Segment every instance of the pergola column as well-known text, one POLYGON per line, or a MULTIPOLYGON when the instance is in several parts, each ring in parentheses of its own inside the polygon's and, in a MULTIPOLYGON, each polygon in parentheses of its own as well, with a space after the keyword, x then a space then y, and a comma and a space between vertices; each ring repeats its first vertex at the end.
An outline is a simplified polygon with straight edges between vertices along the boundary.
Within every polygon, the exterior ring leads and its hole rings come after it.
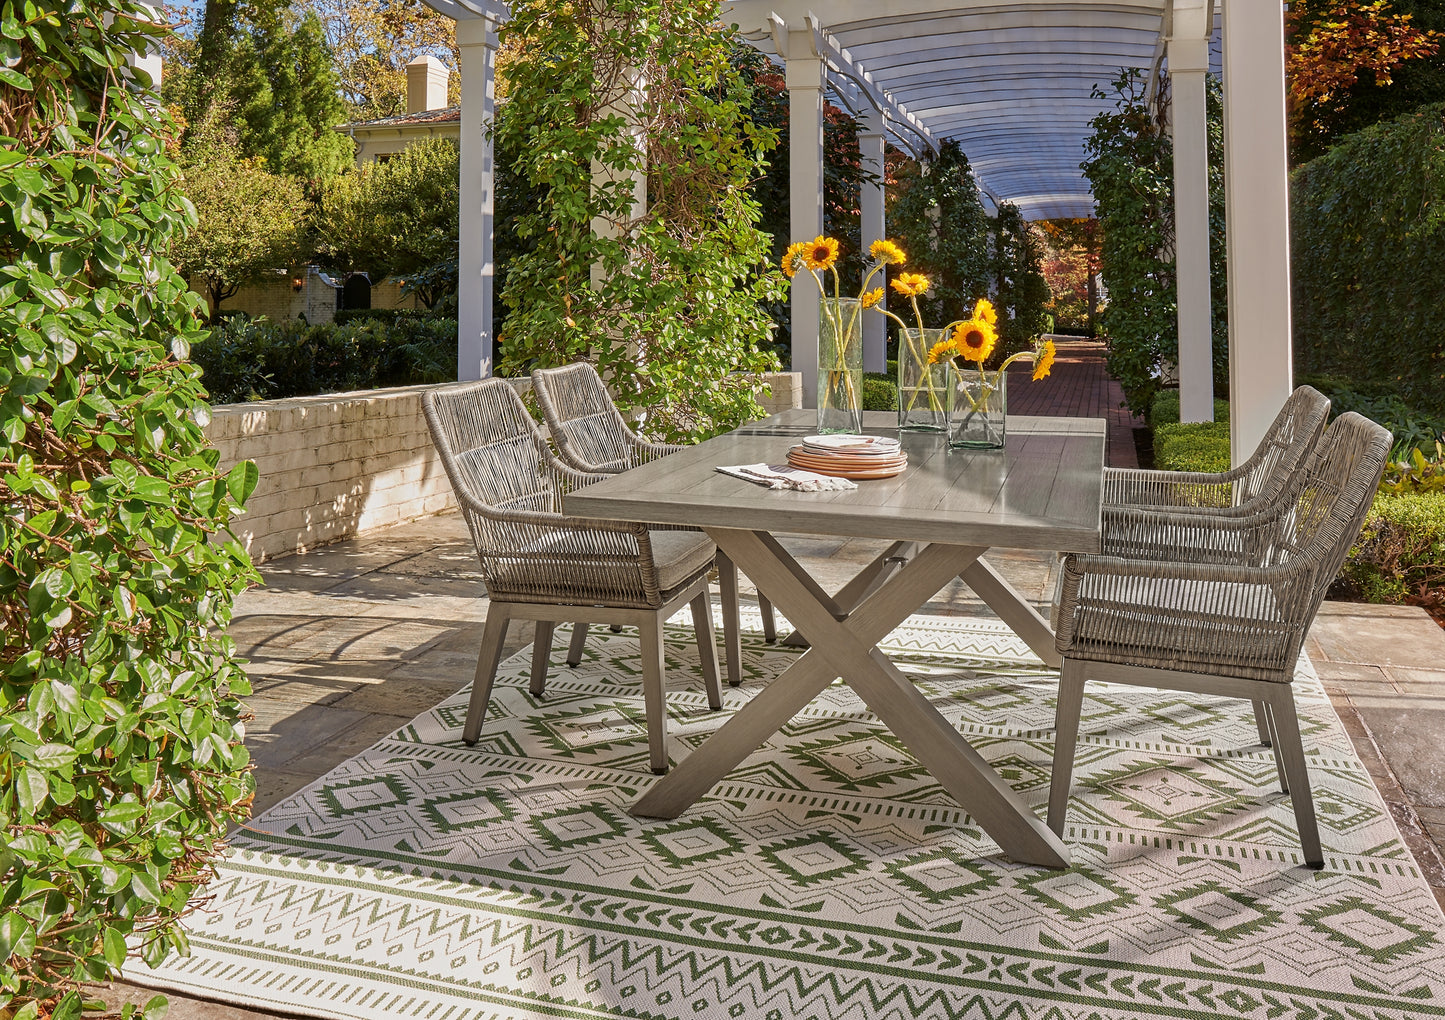
MULTIPOLYGON (((881 110, 868 105, 860 115, 861 129, 858 137, 861 164, 864 171, 876 175, 876 181, 862 183, 860 198, 861 240, 866 272, 869 261, 865 255, 873 241, 886 239, 885 201, 885 150, 884 117, 881 110)), ((862 326, 863 364, 865 372, 886 372, 886 318, 880 314, 864 315, 862 326)), ((886 308, 886 285, 884 298, 876 308, 886 308)), ((878 279, 879 286, 887 283, 881 275, 878 279)))
MULTIPOLYGON (((625 182, 632 195, 627 207, 617 214, 594 216, 591 222, 593 234, 599 238, 618 239, 629 233, 633 224, 646 214, 648 181, 645 168, 648 139, 640 115, 647 101, 647 84, 639 72, 630 73, 632 81, 624 95, 606 105, 598 114, 599 119, 620 115, 627 125, 628 140, 638 153, 639 168, 617 171, 595 158, 591 164, 591 176, 594 193, 606 189, 610 190, 619 182, 625 182)), ((590 272, 594 288, 600 288, 606 279, 605 266, 595 262, 590 272)))
POLYGON ((1212 28, 1212 2, 1206 6, 1204 0, 1174 0, 1172 31, 1167 47, 1171 94, 1171 123, 1173 155, 1180 417, 1181 422, 1213 421, 1213 383, 1208 160, 1205 77, 1209 67, 1208 39, 1212 28))
POLYGON ((1283 12, 1280 4, 1255 0, 1223 0, 1224 138, 1227 224, 1231 426, 1233 463, 1242 463, 1255 448, 1292 389, 1288 173, 1286 135, 1283 12))
POLYGON ((488 377, 493 374, 494 195, 494 148, 491 133, 495 109, 495 60, 497 49, 496 22, 485 16, 459 19, 456 24, 456 38, 460 54, 461 113, 458 326, 458 379, 464 381, 488 377))
MULTIPOLYGON (((786 84, 789 96, 790 190, 790 241, 811 241, 823 232, 823 97, 825 64, 815 51, 813 31, 789 31, 786 64, 786 84)), ((804 406, 816 407, 817 389, 818 335, 820 320, 820 304, 816 286, 799 270, 791 290, 791 369, 802 373, 804 406)))

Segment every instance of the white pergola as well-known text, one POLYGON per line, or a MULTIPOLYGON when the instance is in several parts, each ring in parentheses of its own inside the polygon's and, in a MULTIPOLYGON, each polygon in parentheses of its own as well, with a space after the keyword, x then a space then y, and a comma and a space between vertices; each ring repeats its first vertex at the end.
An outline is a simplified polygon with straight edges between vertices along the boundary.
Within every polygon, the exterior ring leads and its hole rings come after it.
MULTIPOLYGON (((982 194, 994 203, 1013 202, 1027 219, 1092 216, 1093 198, 1079 168, 1090 119, 1107 105, 1089 94, 1125 66, 1148 70, 1153 94, 1162 75, 1170 78, 1175 156, 1181 395, 1183 420, 1207 420, 1212 413, 1204 79, 1213 58, 1224 78, 1232 441, 1236 462, 1253 449, 1292 387, 1282 5, 1276 0, 887 0, 730 0, 720 14, 784 68, 790 107, 791 240, 808 240, 822 232, 823 103, 829 97, 860 118, 862 158, 880 177, 886 139, 918 155, 954 137, 968 155, 982 194)), ((491 373, 492 231, 492 150, 487 128, 492 118, 496 29, 508 16, 502 0, 424 0, 429 6, 456 19, 462 88, 462 208, 459 379, 477 378, 491 373)), ((793 368, 804 373, 804 393, 813 392, 819 305, 808 287, 793 289, 793 368)), ((862 195, 862 245, 887 235, 881 184, 862 195)), ((883 317, 865 337, 865 367, 883 368, 883 317)))

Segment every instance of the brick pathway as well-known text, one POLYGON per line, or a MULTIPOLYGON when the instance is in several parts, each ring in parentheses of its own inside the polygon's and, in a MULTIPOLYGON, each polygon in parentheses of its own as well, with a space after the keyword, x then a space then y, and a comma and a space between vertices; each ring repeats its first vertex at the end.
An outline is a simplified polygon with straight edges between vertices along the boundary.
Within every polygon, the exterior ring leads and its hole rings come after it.
POLYGON ((1019 362, 1009 369, 1008 408, 1009 413, 1046 416, 1100 417, 1108 420, 1107 463, 1114 467, 1138 467, 1132 429, 1143 427, 1143 420, 1128 414, 1120 385, 1106 372, 1104 344, 1098 341, 1055 336, 1058 353, 1052 373, 1046 381, 1035 384, 1030 379, 1032 366, 1019 362))

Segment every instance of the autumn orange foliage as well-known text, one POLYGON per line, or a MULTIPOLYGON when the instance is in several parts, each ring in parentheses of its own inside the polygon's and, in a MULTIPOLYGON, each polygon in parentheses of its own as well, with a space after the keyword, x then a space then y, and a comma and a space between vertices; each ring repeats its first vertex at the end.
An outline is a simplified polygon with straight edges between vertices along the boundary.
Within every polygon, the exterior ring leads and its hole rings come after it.
POLYGON ((1409 13, 1391 13, 1388 0, 1293 0, 1286 13, 1287 48, 1286 67, 1292 111, 1291 120, 1297 130, 1304 128, 1303 121, 1307 107, 1328 109, 1343 101, 1343 94, 1358 82, 1361 71, 1372 71, 1376 84, 1387 85, 1392 82, 1391 72, 1406 60, 1434 54, 1438 50, 1440 33, 1416 28, 1409 13))

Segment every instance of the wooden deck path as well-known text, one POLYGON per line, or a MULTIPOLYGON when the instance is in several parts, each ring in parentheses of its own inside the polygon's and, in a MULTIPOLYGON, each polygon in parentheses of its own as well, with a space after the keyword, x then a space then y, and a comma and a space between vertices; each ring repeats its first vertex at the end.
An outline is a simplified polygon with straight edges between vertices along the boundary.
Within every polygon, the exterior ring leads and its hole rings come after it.
POLYGON ((1051 375, 1044 381, 1033 383, 1030 378, 1032 365, 1017 362, 1009 371, 1007 407, 1010 414, 1104 418, 1108 422, 1106 462, 1111 467, 1138 467, 1132 429, 1143 426, 1142 419, 1131 416, 1125 406, 1121 386, 1106 373, 1104 343, 1097 341, 1056 335, 1057 357, 1051 375))

